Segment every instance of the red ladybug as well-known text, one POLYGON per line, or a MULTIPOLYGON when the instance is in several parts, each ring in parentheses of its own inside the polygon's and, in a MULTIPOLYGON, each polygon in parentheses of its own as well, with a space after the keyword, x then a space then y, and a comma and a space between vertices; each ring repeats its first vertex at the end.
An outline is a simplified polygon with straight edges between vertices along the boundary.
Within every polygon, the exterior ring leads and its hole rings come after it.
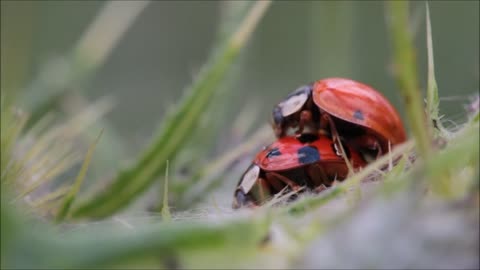
MULTIPOLYGON (((279 139, 258 153, 250 166, 242 176, 235 191, 234 196, 233 208, 238 208, 242 206, 257 206, 269 199, 273 195, 278 193, 288 186, 292 190, 297 190, 304 185, 311 190, 320 191, 330 186, 334 180, 342 180, 346 178, 348 174, 348 168, 342 156, 339 152, 334 142, 326 136, 322 136, 318 137, 309 135, 303 135, 299 137, 284 137, 279 139)), ((349 148, 344 146, 350 162, 355 169, 364 166, 365 162, 359 153, 349 148)))
POLYGON ((406 135, 404 127, 398 113, 388 100, 381 94, 371 87, 362 83, 353 80, 342 78, 327 78, 299 88, 289 95, 273 109, 273 128, 278 138, 291 134, 291 130, 298 134, 324 132, 331 134, 335 142, 342 138, 358 150, 370 150, 378 156, 388 151, 388 142, 393 146, 406 141, 406 135))

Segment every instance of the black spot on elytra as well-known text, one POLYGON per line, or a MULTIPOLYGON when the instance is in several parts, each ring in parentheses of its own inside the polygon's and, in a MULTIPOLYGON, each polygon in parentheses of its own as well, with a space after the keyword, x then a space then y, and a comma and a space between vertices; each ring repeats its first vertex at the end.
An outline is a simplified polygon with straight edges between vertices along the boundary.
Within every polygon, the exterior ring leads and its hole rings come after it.
POLYGON ((364 116, 361 110, 356 110, 353 115, 354 118, 358 120, 364 120, 364 116))
POLYGON ((303 164, 310 164, 320 160, 320 153, 319 153, 317 148, 310 146, 304 146, 298 150, 299 162, 303 164))
POLYGON ((265 156, 268 158, 270 158, 276 156, 280 156, 282 154, 278 148, 274 148, 265 156))

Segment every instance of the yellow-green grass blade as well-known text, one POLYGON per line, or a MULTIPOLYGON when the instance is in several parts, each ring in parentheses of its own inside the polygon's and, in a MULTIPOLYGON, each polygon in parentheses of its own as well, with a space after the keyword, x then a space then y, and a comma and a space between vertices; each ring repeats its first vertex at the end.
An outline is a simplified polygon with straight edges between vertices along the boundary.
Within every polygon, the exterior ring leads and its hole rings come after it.
POLYGON ((426 2, 426 31, 427 45, 428 67, 428 74, 427 97, 426 102, 428 118, 431 126, 432 124, 434 129, 436 127, 442 131, 443 131, 443 127, 440 121, 439 116, 439 105, 438 88, 437 83, 435 77, 435 71, 433 50, 432 35, 431 23, 429 7, 428 2, 426 2))
POLYGON ((16 177, 18 173, 19 169, 13 158, 13 152, 14 146, 17 142, 20 134, 28 118, 26 114, 15 111, 13 107, 3 105, 0 109, 1 109, 0 135, 0 155, 1 160, 0 162, 1 168, 0 177, 2 185, 13 181, 16 177))
POLYGON ((89 148, 86 154, 84 161, 72 187, 69 192, 65 197, 62 205, 56 216, 56 222, 60 222, 64 220, 67 216, 72 204, 73 204, 75 197, 79 191, 85 177, 91 160, 93 155, 94 150, 103 133, 103 129, 96 139, 89 148))
POLYGON ((419 155, 425 158, 429 158, 431 153, 430 125, 426 123, 426 118, 423 107, 423 100, 421 92, 419 88, 416 58, 416 53, 410 31, 409 18, 409 2, 405 1, 390 1, 385 3, 387 12, 387 21, 388 31, 391 37, 393 51, 394 73, 400 89, 407 116, 408 123, 411 129, 419 155))

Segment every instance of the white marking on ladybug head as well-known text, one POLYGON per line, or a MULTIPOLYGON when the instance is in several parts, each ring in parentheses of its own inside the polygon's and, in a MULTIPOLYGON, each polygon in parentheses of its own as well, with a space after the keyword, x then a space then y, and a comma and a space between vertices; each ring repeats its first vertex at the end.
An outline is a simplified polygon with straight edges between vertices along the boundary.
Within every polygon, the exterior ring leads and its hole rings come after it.
POLYGON ((245 194, 246 194, 250 191, 257 180, 259 176, 260 170, 260 169, 257 165, 253 165, 244 175, 240 184, 240 186, 245 194))
POLYGON ((292 96, 287 99, 280 104, 279 105, 281 108, 282 115, 285 117, 295 113, 299 111, 307 101, 308 97, 307 93, 300 93, 302 94, 292 96))

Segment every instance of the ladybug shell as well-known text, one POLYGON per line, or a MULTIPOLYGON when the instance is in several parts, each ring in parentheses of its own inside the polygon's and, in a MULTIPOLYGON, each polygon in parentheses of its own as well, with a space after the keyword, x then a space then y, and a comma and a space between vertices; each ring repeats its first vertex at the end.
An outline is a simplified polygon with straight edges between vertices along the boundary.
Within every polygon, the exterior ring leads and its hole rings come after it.
MULTIPOLYGON (((284 137, 279 139, 257 154, 253 163, 257 165, 262 169, 266 171, 279 171, 292 169, 319 162, 322 163, 344 163, 343 157, 339 154, 338 154, 333 141, 326 136, 321 136, 316 140, 305 143, 294 137, 284 137)), ((350 159, 354 167, 362 166, 366 165, 364 159, 355 151, 344 145, 346 152, 350 154, 350 159)))
POLYGON ((315 82, 313 89, 313 99, 315 104, 321 109, 325 111, 329 114, 341 119, 367 128, 384 138, 385 141, 390 141, 393 145, 406 141, 406 134, 403 125, 397 111, 395 109, 384 96, 371 87, 362 83, 348 79, 342 78, 330 78, 321 80, 315 82))

